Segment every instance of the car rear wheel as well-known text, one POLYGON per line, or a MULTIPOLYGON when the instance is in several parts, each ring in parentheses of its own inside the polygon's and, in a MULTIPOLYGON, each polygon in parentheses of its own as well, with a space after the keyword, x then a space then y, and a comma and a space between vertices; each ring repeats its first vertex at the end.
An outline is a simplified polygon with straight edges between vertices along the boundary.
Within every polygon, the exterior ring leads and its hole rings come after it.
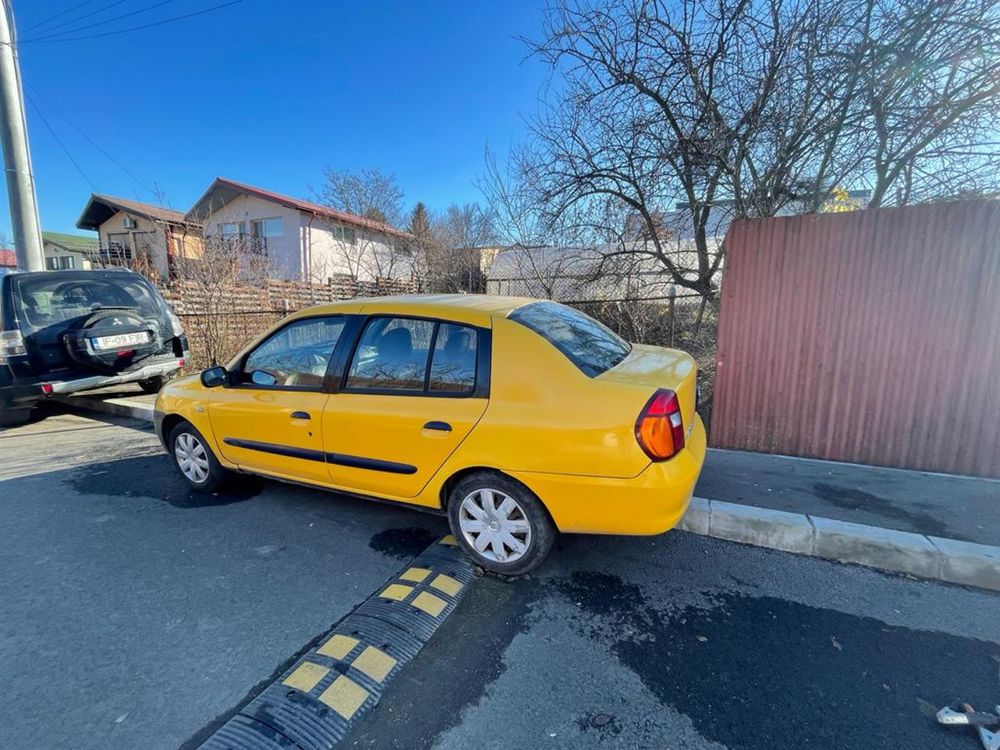
POLYGON ((504 575, 516 575, 526 573, 539 565, 547 555, 558 532, 541 501, 528 489, 514 480, 497 473, 483 471, 466 477, 456 484, 450 494, 448 508, 449 521, 453 534, 463 550, 483 568, 504 575))
POLYGON ((230 478, 230 472, 223 468, 214 455, 203 436, 191 425, 185 422, 176 426, 171 433, 169 441, 170 450, 177 468, 191 487, 200 492, 213 492, 222 488, 230 478))

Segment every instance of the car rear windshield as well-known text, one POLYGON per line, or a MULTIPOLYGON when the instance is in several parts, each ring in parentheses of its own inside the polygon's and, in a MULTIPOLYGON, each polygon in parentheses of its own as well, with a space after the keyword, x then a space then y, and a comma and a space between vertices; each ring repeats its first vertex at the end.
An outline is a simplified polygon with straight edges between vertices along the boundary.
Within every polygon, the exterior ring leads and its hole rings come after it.
POLYGON ((617 365, 630 353, 631 346, 602 323, 572 308, 553 302, 535 302, 516 309, 508 317, 525 326, 546 339, 588 376, 595 377, 617 365))
POLYGON ((160 318, 162 313, 154 292, 144 280, 130 274, 112 278, 95 275, 90 277, 43 273, 17 279, 22 318, 33 330, 60 324, 89 315, 98 310, 106 308, 128 308, 136 310, 144 317, 160 318))

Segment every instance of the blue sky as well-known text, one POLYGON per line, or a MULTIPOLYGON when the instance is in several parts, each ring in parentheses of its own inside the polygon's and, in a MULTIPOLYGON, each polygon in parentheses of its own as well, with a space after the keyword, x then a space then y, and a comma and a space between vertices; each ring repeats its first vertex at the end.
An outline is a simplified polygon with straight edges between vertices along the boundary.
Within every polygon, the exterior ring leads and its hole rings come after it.
MULTIPOLYGON (((32 99, 99 192, 153 202, 153 195, 86 140, 81 130, 147 186, 160 185, 171 207, 186 210, 215 177, 220 175, 304 198, 321 182, 324 165, 349 170, 376 168, 395 173, 410 205, 420 199, 435 208, 480 199, 474 181, 482 172, 486 144, 502 152, 523 134, 523 116, 531 113, 546 72, 515 37, 539 34, 542 0, 418 2, 411 0, 246 0, 211 13, 140 31, 75 41, 41 42, 46 33, 82 36, 148 23, 217 5, 224 0, 125 0, 97 15, 65 23, 110 4, 113 0, 91 0, 45 27, 30 28, 84 0, 14 0, 29 128, 43 229, 76 232, 75 222, 92 188, 67 157, 27 97, 32 99), (159 3, 160 7, 106 25, 99 21, 159 3), (67 33, 94 23, 94 28, 67 33)), ((0 230, 11 236, 4 184, 0 230)))

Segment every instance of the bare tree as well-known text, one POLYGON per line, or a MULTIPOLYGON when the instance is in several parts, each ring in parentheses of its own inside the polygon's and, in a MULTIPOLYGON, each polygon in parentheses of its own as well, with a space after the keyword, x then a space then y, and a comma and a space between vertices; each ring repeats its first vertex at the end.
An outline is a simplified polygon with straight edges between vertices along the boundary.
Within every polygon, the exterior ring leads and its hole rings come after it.
POLYGON ((376 282, 412 278, 414 274, 414 249, 412 237, 398 228, 403 225, 403 192, 393 175, 374 170, 356 172, 338 171, 327 167, 324 172, 325 180, 320 189, 315 191, 317 200, 322 204, 351 216, 345 216, 346 222, 339 222, 334 219, 325 219, 320 223, 339 240, 337 258, 334 262, 325 264, 359 280, 376 282))
POLYGON ((185 321, 192 347, 196 366, 211 366, 228 360, 245 344, 273 324, 278 314, 270 314, 267 291, 271 270, 266 252, 249 238, 234 236, 210 236, 205 238, 198 256, 185 256, 178 259, 174 285, 181 293, 187 307, 183 312, 190 314, 185 321))
POLYGON ((427 274, 431 288, 444 292, 481 292, 484 288, 484 279, 481 265, 483 248, 494 243, 494 233, 490 215, 478 204, 469 203, 462 205, 453 204, 439 214, 432 216, 428 241, 424 250, 427 274))
POLYGON ((511 156, 512 181, 487 164, 490 202, 531 209, 514 214, 533 218, 538 243, 554 227, 591 235, 608 246, 609 254, 640 254, 656 260, 676 284, 711 299, 723 255, 710 236, 733 217, 766 216, 788 210, 818 210, 836 186, 871 186, 874 206, 997 185, 1000 66, 1000 14, 995 0, 567 0, 554 0, 547 10, 543 38, 528 44, 556 78, 532 123, 530 141, 511 156), (644 225, 638 239, 620 224, 623 207, 628 219, 644 225))

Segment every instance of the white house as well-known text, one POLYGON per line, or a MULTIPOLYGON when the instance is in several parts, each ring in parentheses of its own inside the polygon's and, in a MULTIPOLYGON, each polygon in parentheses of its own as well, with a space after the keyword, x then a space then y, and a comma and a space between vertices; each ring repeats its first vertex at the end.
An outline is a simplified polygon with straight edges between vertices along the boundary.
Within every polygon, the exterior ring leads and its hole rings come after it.
POLYGON ((47 270, 89 270, 91 266, 91 258, 98 254, 99 246, 99 238, 53 232, 43 231, 42 235, 44 256, 47 270))
POLYGON ((385 224, 257 187, 218 177, 186 215, 186 221, 202 225, 206 244, 214 238, 230 237, 244 241, 250 249, 266 254, 269 274, 276 278, 321 282, 338 275, 347 275, 362 281, 386 279, 411 279, 414 270, 411 252, 412 236, 385 224))
POLYGON ((196 257, 200 254, 201 240, 201 229, 199 225, 186 219, 183 213, 151 204, 100 194, 92 194, 76 224, 77 228, 97 231, 99 244, 96 256, 91 257, 95 265, 124 265, 154 272, 166 280, 174 275, 176 257, 196 257))

